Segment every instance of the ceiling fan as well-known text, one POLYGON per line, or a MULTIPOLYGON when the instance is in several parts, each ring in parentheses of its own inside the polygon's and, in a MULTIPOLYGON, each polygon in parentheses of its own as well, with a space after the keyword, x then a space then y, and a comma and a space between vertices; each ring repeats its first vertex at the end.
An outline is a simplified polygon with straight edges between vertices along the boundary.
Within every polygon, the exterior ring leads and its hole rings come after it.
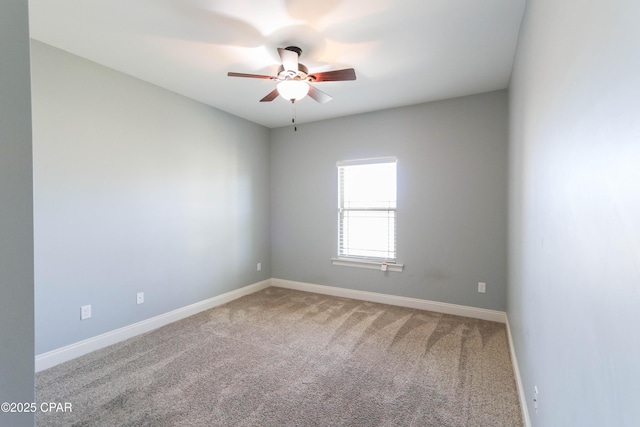
POLYGON ((290 46, 285 48, 277 48, 282 62, 278 69, 277 76, 272 76, 229 72, 227 76, 265 79, 269 79, 278 82, 276 89, 275 89, 259 101, 262 102, 269 102, 274 100, 279 95, 293 103, 298 100, 304 98, 307 94, 313 99, 320 103, 325 103, 331 100, 331 96, 309 84, 315 82, 338 81, 356 80, 355 70, 352 68, 314 73, 309 73, 308 68, 298 61, 303 51, 298 47, 294 46, 290 46))

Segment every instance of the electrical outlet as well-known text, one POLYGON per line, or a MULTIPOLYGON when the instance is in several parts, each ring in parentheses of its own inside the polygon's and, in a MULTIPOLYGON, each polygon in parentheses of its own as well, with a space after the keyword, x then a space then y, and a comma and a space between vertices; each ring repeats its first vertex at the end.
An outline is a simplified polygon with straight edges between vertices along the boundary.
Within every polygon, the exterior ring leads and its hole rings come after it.
POLYGON ((91 318, 92 314, 91 313, 91 305, 84 305, 86 306, 81 306, 81 320, 85 320, 91 318))
POLYGON ((534 386, 534 389, 533 400, 534 409, 537 413, 538 409, 539 398, 538 395, 538 390, 537 386, 534 386))
POLYGON ((260 262, 258 262, 257 265, 257 271, 261 271, 261 267, 262 267, 260 262))
POLYGON ((144 302, 144 292, 138 292, 137 295, 137 304, 143 304, 144 302))
POLYGON ((481 293, 485 293, 486 291, 486 283, 484 282, 478 282, 478 292, 481 293))

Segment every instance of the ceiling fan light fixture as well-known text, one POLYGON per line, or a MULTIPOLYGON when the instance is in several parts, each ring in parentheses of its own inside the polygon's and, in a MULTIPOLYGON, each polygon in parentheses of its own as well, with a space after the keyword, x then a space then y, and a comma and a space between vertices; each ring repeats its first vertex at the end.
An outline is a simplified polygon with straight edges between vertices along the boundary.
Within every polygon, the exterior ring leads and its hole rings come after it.
POLYGON ((277 89, 279 94, 284 98, 293 102, 294 102, 303 98, 308 94, 309 90, 309 85, 305 81, 297 80, 286 80, 277 84, 277 89))

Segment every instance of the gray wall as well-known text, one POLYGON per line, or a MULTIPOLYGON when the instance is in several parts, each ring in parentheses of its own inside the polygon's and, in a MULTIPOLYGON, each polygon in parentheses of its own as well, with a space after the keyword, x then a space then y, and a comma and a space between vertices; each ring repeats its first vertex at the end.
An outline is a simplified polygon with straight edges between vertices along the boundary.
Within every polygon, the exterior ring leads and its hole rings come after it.
POLYGON ((269 251, 269 133, 267 129, 46 45, 32 41, 33 95, 35 272, 35 313, 36 355, 164 313, 271 277, 269 251), (93 318, 80 322, 80 306, 92 304, 93 318), (145 304, 135 305, 137 291, 145 292, 145 304), (256 262, 262 262, 263 270, 257 273, 256 262))
POLYGON ((533 426, 637 426, 640 419, 640 243, 640 24, 640 3, 623 0, 579 0, 528 0, 513 76, 511 94, 511 206, 509 316, 533 426), (531 400, 535 384, 539 390, 539 411, 535 413, 531 400))
MULTIPOLYGON (((29 40, 27 2, 16 0, 0 1, 0 402, 34 402, 34 394, 33 271, 32 188, 32 152, 29 68, 29 40)), ((0 425, 22 426, 33 425, 33 415, 28 413, 20 414, 6 414, 0 411, 0 425)))
POLYGON ((272 271, 275 278, 320 284, 499 310, 506 310, 507 244, 507 174, 508 158, 507 95, 505 91, 485 94, 301 125, 296 132, 290 127, 271 130, 272 195, 272 271), (337 252, 337 161, 381 156, 398 156, 398 262, 405 264, 405 272, 398 273, 334 266, 329 261, 337 252), (479 281, 487 282, 487 294, 479 294, 476 287, 479 281))

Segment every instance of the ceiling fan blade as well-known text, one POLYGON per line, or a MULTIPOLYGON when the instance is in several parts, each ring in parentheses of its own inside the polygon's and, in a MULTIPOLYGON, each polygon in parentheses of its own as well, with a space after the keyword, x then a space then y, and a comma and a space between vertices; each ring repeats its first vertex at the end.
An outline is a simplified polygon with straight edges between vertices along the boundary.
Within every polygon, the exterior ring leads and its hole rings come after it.
POLYGON ((228 72, 228 76, 235 77, 257 78, 260 79, 272 79, 272 77, 270 76, 253 74, 249 74, 232 72, 228 72))
POLYGON ((314 82, 333 81, 339 81, 356 80, 356 76, 355 71, 352 67, 347 69, 337 70, 310 74, 310 76, 314 82))
POLYGON ((288 49, 278 48, 278 50, 282 63, 284 70, 293 72, 297 74, 299 69, 298 68, 298 59, 299 57, 297 52, 288 49))
POLYGON ((278 90, 276 89, 274 89, 274 90, 261 99, 260 102, 270 102, 272 101, 279 96, 278 90))
POLYGON ((324 92, 310 85, 309 86, 309 90, 308 94, 311 98, 320 103, 323 104, 332 100, 333 99, 331 96, 324 92))

